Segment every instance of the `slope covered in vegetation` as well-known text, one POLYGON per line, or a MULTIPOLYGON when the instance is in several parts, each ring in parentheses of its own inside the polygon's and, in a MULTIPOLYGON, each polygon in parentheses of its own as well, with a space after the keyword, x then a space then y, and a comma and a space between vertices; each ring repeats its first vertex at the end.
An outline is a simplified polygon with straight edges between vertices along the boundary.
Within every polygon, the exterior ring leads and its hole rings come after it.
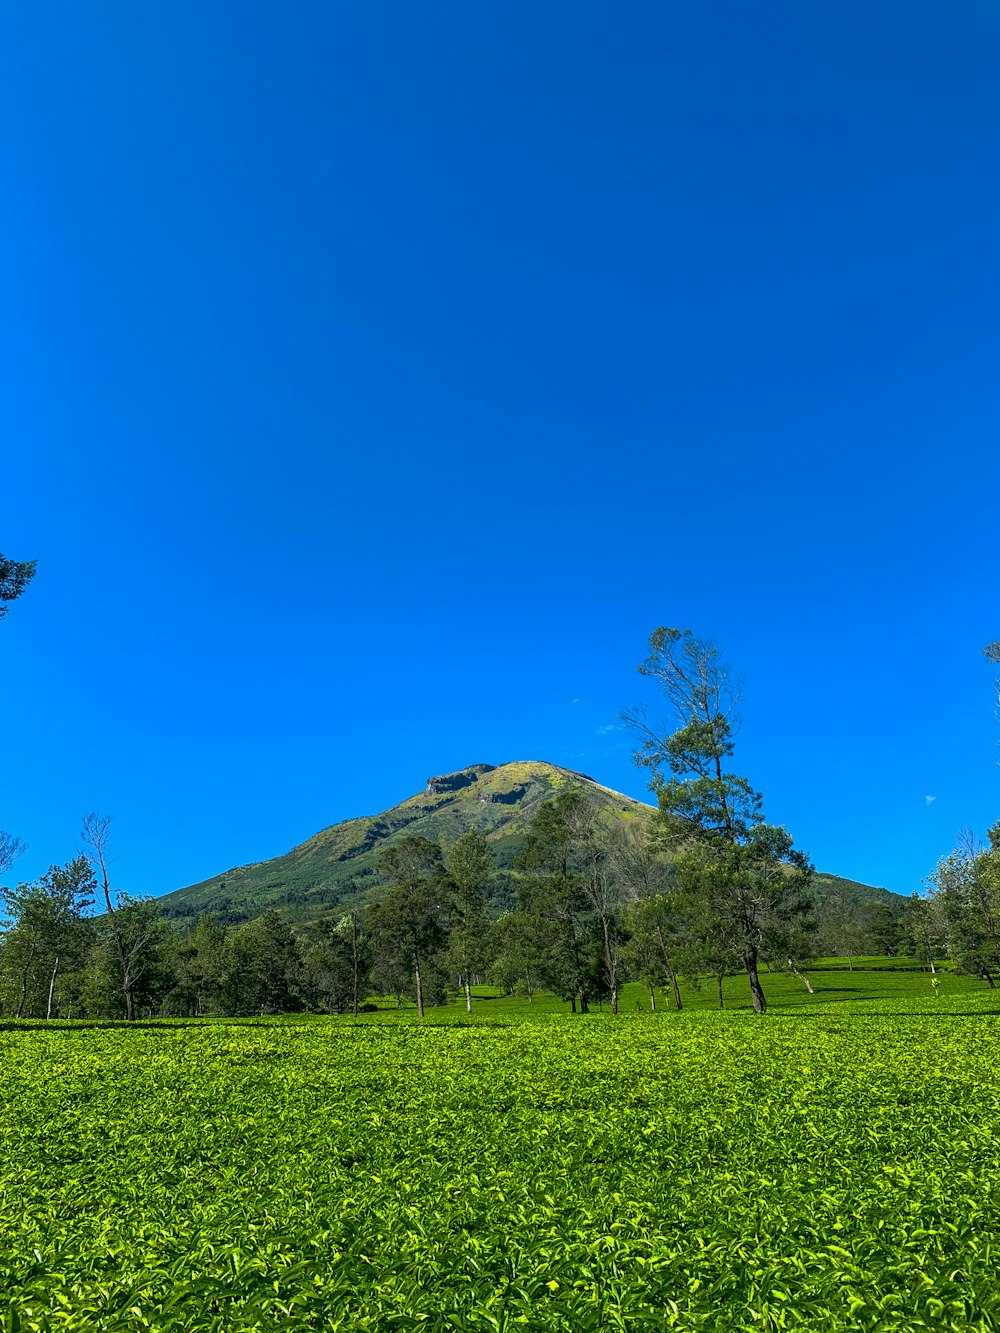
MULTIPOLYGON (((350 908, 378 892, 377 854, 404 835, 415 834, 446 845, 475 828, 489 839, 499 871, 508 871, 523 843, 528 825, 541 806, 568 787, 583 789, 593 804, 631 820, 651 813, 651 807, 601 785, 586 775, 542 761, 523 761, 494 766, 481 764, 428 780, 425 789, 378 815, 343 821, 324 829, 282 855, 269 860, 236 867, 194 885, 164 895, 157 900, 171 918, 193 917, 209 912, 226 921, 248 920, 271 908, 279 908, 290 921, 306 921, 350 908)), ((859 906, 882 902, 895 911, 905 900, 886 890, 822 873, 815 881, 816 898, 822 903, 836 886, 848 886, 852 900, 859 906)))
POLYGON ((541 805, 569 786, 584 787, 594 804, 633 818, 649 808, 628 797, 612 791, 582 774, 544 762, 526 761, 493 766, 481 764, 428 780, 425 789, 380 814, 341 822, 325 829, 283 855, 267 861, 237 867, 195 885, 165 895, 159 900, 167 914, 176 917, 212 912, 229 921, 250 918, 278 906, 292 920, 305 921, 367 897, 377 883, 377 854, 405 834, 421 836, 446 845, 475 827, 488 836, 498 868, 508 870, 522 844, 527 826, 541 805))

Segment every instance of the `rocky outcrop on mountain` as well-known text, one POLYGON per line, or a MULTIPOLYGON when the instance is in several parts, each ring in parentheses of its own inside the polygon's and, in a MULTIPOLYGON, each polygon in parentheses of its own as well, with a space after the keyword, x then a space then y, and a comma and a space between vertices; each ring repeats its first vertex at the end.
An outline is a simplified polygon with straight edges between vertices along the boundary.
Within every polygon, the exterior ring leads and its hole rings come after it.
POLYGON ((455 791, 471 785, 484 775, 495 770, 495 766, 486 764, 477 764, 452 773, 428 779, 426 790, 428 794, 437 794, 455 791))

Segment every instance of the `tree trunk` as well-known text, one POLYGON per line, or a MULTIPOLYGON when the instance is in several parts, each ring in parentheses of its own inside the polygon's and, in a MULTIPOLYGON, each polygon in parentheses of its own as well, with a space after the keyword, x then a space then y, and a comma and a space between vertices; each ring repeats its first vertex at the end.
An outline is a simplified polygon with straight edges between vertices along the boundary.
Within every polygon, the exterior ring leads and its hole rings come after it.
POLYGON ((607 917, 602 914, 602 928, 605 960, 605 964, 608 976, 610 995, 610 1002, 612 1015, 618 1015, 618 977, 611 944, 607 917))
POLYGON ((351 919, 352 976, 352 990, 353 1016, 356 1020, 359 1015, 359 976, 356 919, 352 912, 351 919))
POLYGON ((848 954, 849 970, 853 972, 853 956, 848 954))
POLYGON ((576 995, 574 994, 570 997, 571 1009, 571 1013, 575 1015, 577 1012, 577 1006, 576 995))
POLYGON ((678 1012, 683 1009, 683 1004, 676 973, 671 965, 668 970, 668 974, 672 989, 675 1008, 678 1012))
POLYGON ((580 994, 580 1014, 589 1014, 589 1005, 588 998, 585 992, 581 991, 580 994))
POLYGON ((35 945, 31 944, 27 961, 22 972, 20 1001, 16 1017, 22 1018, 26 1002, 27 986, 27 981, 30 968, 35 952, 35 945))
POLYGON ((468 1013, 472 1012, 471 993, 470 974, 466 971, 464 984, 466 1003, 466 1008, 468 1013))
POLYGON ((934 961, 932 957, 929 959, 930 964, 930 968, 932 975, 936 974, 936 969, 934 961))
POLYGON ((789 957, 788 962, 789 970, 803 983, 808 993, 813 994, 815 990, 808 978, 794 965, 793 960, 789 957))
POLYGON ((767 1004, 758 973, 757 962, 757 949, 751 949, 744 957, 744 965, 749 979, 751 992, 752 1004, 755 1013, 762 1014, 766 1009, 767 1004))
POLYGON ((51 975, 48 996, 46 1019, 51 1021, 52 1015, 54 990, 59 964, 59 955, 55 956, 53 969, 51 975))
POLYGON ((416 990, 416 998, 418 1014, 420 1018, 424 1018, 424 1010, 422 982, 419 957, 414 957, 414 966, 416 990))
POLYGON ((991 990, 996 988, 995 983, 989 971, 984 969, 982 973, 982 976, 991 990))
POLYGON ((718 1006, 721 1011, 724 1007, 723 988, 723 973, 716 973, 717 987, 718 1006))

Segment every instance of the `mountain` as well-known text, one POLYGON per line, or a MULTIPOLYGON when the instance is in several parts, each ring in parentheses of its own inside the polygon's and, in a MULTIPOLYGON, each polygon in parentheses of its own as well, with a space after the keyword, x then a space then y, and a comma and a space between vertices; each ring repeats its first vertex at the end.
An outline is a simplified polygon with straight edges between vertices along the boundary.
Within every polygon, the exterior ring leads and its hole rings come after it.
MULTIPOLYGON (((499 869, 509 869, 522 845, 527 827, 539 807, 569 786, 583 790, 594 804, 631 819, 652 813, 649 806, 603 786, 584 774, 538 760, 495 765, 479 764, 428 780, 425 789, 381 814, 346 821, 330 826, 279 857, 234 868, 194 885, 167 894, 159 900, 168 916, 180 918, 212 913, 230 923, 251 918, 275 906, 293 923, 310 920, 360 904, 378 891, 378 851, 404 834, 418 834, 445 846, 474 827, 485 833, 492 845, 499 869)), ((850 883, 851 896, 859 905, 869 902, 902 902, 898 894, 821 874, 816 883, 817 899, 832 893, 835 886, 850 883)))
POLYGON ((192 886, 169 893, 158 900, 170 917, 183 917, 210 912, 231 922, 249 918, 278 906, 291 921, 304 921, 344 909, 369 897, 377 884, 377 855, 382 848, 404 834, 417 834, 446 845, 474 827, 485 833, 493 846, 498 868, 509 869, 523 842, 526 827, 540 806, 569 785, 583 788, 597 805, 614 809, 631 818, 650 811, 648 806, 607 788, 583 774, 543 762, 529 761, 497 765, 481 764, 429 779, 424 790, 381 814, 340 822, 318 833, 282 856, 232 869, 192 886))

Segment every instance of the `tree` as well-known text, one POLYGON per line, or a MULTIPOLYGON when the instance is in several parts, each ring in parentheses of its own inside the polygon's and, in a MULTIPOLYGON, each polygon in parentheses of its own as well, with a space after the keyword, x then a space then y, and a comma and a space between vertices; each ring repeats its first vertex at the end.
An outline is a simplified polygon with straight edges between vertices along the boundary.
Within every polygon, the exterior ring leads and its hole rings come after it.
POLYGON ((444 862, 445 872, 450 883, 453 918, 445 964, 457 973, 464 988, 467 1012, 471 1012, 471 977, 484 969, 488 960, 489 921, 487 899, 487 890, 494 868, 492 850, 485 836, 476 828, 458 838, 449 849, 444 862))
POLYGON ((849 970, 853 970, 853 957, 862 951, 860 911, 863 904, 858 895, 858 887, 850 881, 837 877, 831 877, 826 882, 822 899, 817 906, 817 947, 820 953, 831 956, 847 958, 849 970))
POLYGON ((176 931, 168 938, 167 949, 173 985, 165 1003, 168 1011, 195 1017, 218 1011, 220 1005, 221 973, 224 947, 228 932, 226 926, 209 914, 201 916, 194 927, 183 931, 176 931))
POLYGON ((674 867, 657 851, 650 823, 631 823, 619 820, 608 831, 608 861, 620 896, 625 901, 624 922, 629 937, 626 949, 626 959, 633 972, 645 981, 650 993, 651 1006, 655 1009, 655 987, 670 987, 677 1011, 683 1008, 678 978, 679 971, 695 970, 701 959, 696 959, 690 912, 679 891, 679 884, 674 867))
POLYGON ((576 836, 586 862, 582 877, 582 895, 599 933, 600 952, 604 970, 604 985, 609 1001, 612 1015, 617 1015, 623 963, 623 948, 628 942, 628 930, 624 922, 622 886, 609 851, 615 840, 614 826, 603 824, 597 816, 586 819, 586 804, 582 803, 575 809, 576 836))
POLYGON ((581 791, 569 788, 541 806, 530 823, 523 848, 517 858, 517 912, 521 919, 521 927, 540 957, 542 984, 570 1003, 572 1012, 589 1013, 590 1000, 601 994, 604 975, 597 938, 592 903, 586 889, 591 851, 586 845, 589 809, 581 791))
POLYGON ((27 849, 26 845, 18 838, 0 829, 0 874, 4 874, 27 849))
POLYGON ((650 636, 650 655, 639 667, 640 674, 655 681, 672 709, 677 726, 667 733, 650 726, 645 708, 622 715, 640 740, 635 762, 651 772, 650 786, 658 798, 660 843, 669 850, 685 897, 701 902, 705 918, 714 923, 718 937, 731 942, 749 979, 753 1008, 761 1014, 767 1006, 759 975, 760 957, 781 956, 812 905, 807 892, 813 868, 784 829, 763 822, 761 797, 746 779, 727 770, 733 752, 740 687, 712 642, 694 637, 690 631, 660 627, 650 636))
POLYGON ((531 1003, 535 992, 542 988, 545 971, 545 952, 533 921, 519 910, 511 910, 502 914, 492 925, 487 943, 491 976, 504 994, 523 993, 531 1003))
POLYGON ((302 932, 302 951, 303 967, 307 986, 325 1008, 341 1015, 349 1008, 357 1017, 361 992, 368 980, 367 940, 359 929, 356 914, 352 913, 337 922, 327 919, 309 923, 302 932))
POLYGON ((435 957, 446 942, 449 926, 448 910, 451 890, 444 867, 441 849, 426 838, 410 835, 382 851, 379 858, 379 872, 389 888, 386 897, 371 910, 369 918, 376 954, 392 966, 405 968, 414 981, 418 1014, 424 1016, 425 988, 435 957))
POLYGON ((83 818, 82 839, 98 885, 105 908, 105 915, 99 923, 104 942, 112 954, 123 997, 125 1017, 129 1022, 136 1018, 136 995, 141 982, 150 982, 155 970, 162 967, 161 948, 164 942, 164 921, 161 909, 152 901, 138 896, 113 893, 110 881, 110 828, 113 818, 93 812, 83 818))
POLYGON ((864 951, 875 956, 896 956, 903 941, 903 930, 900 918, 887 901, 866 902, 858 908, 855 920, 858 941, 864 951))
MULTIPOLYGON (((1000 639, 987 645, 983 651, 988 661, 995 664, 1000 664, 1000 639)), ((998 708, 1000 708, 1000 677, 995 683, 998 699, 998 708)))
POLYGON ((143 1012, 150 1014, 157 1011, 174 985, 169 956, 170 930, 158 903, 148 898, 118 892, 113 916, 103 915, 95 921, 97 940, 88 960, 84 982, 85 1008, 93 1015, 117 1014, 132 1022, 143 1012))
POLYGON ((350 948, 352 983, 352 1014, 355 1019, 359 1016, 360 999, 363 988, 368 986, 370 979, 371 960, 370 955, 370 938, 359 918, 359 913, 355 910, 341 920, 338 929, 350 942, 350 948))
POLYGON ((0 554, 0 620, 8 614, 9 607, 5 604, 16 600, 23 593, 35 574, 37 561, 14 561, 0 554))
POLYGON ((38 881, 2 891, 7 927, 3 950, 3 969, 10 1009, 18 1016, 44 1016, 50 1020, 58 1010, 72 1006, 79 994, 79 975, 92 940, 93 925, 84 915, 93 902, 94 878, 87 859, 81 855, 63 867, 53 866, 38 881))
POLYGON ((936 960, 942 956, 947 947, 946 938, 940 913, 936 911, 932 898, 915 893, 908 900, 903 919, 903 928, 907 944, 913 955, 922 966, 928 967, 932 974, 936 973, 936 960))
POLYGON ((958 848, 940 861, 926 883, 934 908, 938 912, 946 933, 949 955, 960 971, 980 977, 992 989, 996 987, 995 975, 1000 969, 1000 824, 990 830, 990 846, 988 851, 966 830, 960 837, 958 848))
POLYGON ((278 909, 270 909, 261 916, 229 932, 222 953, 220 984, 222 1003, 226 1013, 245 1016, 287 1012, 303 1008, 304 982, 302 960, 294 935, 278 909))

